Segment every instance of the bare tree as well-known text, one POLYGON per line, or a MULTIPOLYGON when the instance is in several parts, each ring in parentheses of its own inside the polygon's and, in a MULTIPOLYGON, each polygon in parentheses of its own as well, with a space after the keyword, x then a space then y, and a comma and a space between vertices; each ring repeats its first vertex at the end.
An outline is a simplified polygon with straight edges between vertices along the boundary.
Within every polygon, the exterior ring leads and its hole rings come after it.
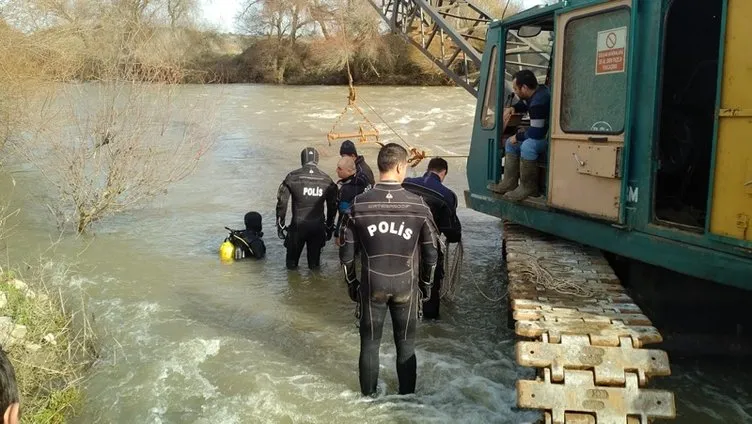
POLYGON ((332 17, 335 15, 337 6, 335 1, 317 0, 311 0, 311 4, 309 6, 309 11, 312 21, 318 24, 322 35, 326 40, 330 40, 331 34, 329 29, 332 22, 332 17))
POLYGON ((241 31, 250 35, 261 36, 275 39, 281 41, 288 37, 291 31, 291 24, 292 0, 253 0, 247 2, 243 10, 236 18, 237 23, 241 31))
MULTIPOLYGON (((0 60, 7 59, 0 71, 0 92, 7 94, 14 83, 26 80, 35 82, 27 113, 20 116, 24 137, 15 137, 12 144, 16 151, 35 165, 55 189, 56 197, 48 206, 63 227, 72 226, 81 234, 103 218, 144 204, 166 190, 168 186, 189 176, 214 141, 213 107, 200 98, 185 99, 176 92, 184 76, 181 54, 173 52, 176 45, 167 32, 155 30, 149 23, 157 17, 159 3, 155 0, 115 0, 112 6, 98 10, 98 25, 85 25, 81 11, 56 9, 51 12, 58 24, 28 35, 10 33, 18 43, 0 43, 0 60), (85 73, 96 82, 84 84, 49 84, 58 81, 69 82, 71 76, 85 73)), ((34 0, 53 6, 66 4, 56 0, 34 0)), ((0 111, 14 109, 1 107, 8 95, 0 97, 0 111)), ((16 108, 23 103, 14 99, 16 108)))
POLYGON ((310 16, 309 9, 309 0, 247 0, 243 10, 236 18, 236 22, 239 28, 248 35, 264 36, 271 45, 269 50, 271 57, 271 66, 275 81, 283 84, 285 72, 291 60, 295 57, 298 38, 313 21, 310 16))
POLYGON ((186 22, 190 18, 191 13, 195 11, 198 5, 197 0, 164 0, 167 14, 170 22, 170 27, 174 30, 181 24, 186 22))
POLYGON ((120 79, 92 85, 71 86, 57 97, 55 107, 62 107, 65 111, 57 122, 48 122, 39 129, 33 138, 17 145, 21 153, 39 168, 42 174, 57 190, 58 199, 48 205, 62 227, 73 224, 78 233, 83 233, 94 223, 108 216, 137 207, 165 192, 168 186, 187 177, 213 144, 214 132, 211 106, 196 104, 197 98, 188 99, 196 105, 193 109, 187 103, 179 104, 175 93, 176 85, 164 82, 166 75, 161 69, 146 69, 140 68, 138 77, 130 81, 120 79), (153 83, 145 84, 141 81, 149 76, 153 83))

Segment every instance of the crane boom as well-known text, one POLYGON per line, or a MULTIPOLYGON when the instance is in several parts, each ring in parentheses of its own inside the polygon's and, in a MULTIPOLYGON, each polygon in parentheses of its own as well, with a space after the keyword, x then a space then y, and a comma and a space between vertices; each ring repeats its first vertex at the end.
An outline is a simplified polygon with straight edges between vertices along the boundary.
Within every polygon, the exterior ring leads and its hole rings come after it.
POLYGON ((456 83, 464 88, 476 98, 478 94, 479 72, 488 26, 493 19, 487 12, 469 0, 368 0, 389 26, 393 33, 399 34, 418 49, 440 68, 456 83))

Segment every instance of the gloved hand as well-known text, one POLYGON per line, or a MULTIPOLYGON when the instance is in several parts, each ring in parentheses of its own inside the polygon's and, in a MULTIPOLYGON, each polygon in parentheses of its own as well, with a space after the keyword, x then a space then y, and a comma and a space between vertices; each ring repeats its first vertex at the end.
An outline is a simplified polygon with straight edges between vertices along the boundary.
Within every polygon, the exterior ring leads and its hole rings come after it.
POLYGON ((431 293, 431 289, 433 282, 433 277, 436 268, 436 264, 430 265, 423 263, 422 262, 419 274, 419 289, 421 293, 423 298, 423 302, 427 302, 430 297, 431 293))
POLYGON ((327 241, 331 240, 333 234, 335 230, 334 226, 332 225, 326 227, 326 239, 327 241))
POLYGON ((428 301, 431 295, 431 284, 430 282, 426 282, 420 281, 419 284, 419 289, 421 293, 422 297, 422 301, 424 302, 428 301))
POLYGON ((359 300, 359 287, 360 283, 359 280, 355 279, 352 283, 347 283, 348 293, 348 294, 350 298, 353 302, 358 302, 359 300))
POLYGON ((287 227, 282 225, 278 224, 277 229, 277 233, 279 238, 283 240, 286 239, 287 235, 287 227))

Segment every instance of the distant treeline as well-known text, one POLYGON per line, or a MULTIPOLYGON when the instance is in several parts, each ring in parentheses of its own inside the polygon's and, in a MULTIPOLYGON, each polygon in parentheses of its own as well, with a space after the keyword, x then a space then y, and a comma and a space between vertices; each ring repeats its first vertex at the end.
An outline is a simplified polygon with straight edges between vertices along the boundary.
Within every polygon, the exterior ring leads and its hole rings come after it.
MULTIPOLYGON (((348 63, 355 83, 383 85, 450 85, 452 81, 416 48, 397 35, 385 32, 381 16, 364 0, 244 0, 245 8, 235 21, 239 34, 221 34, 197 24, 198 0, 120 0, 112 3, 95 0, 0 0, 0 37, 11 41, 0 48, 0 60, 9 59, 16 67, 8 69, 0 77, 0 92, 4 82, 15 82, 19 79, 66 81, 120 80, 127 81, 141 79, 149 82, 224 83, 321 84, 346 84, 348 63)), ((475 0, 487 3, 492 11, 501 7, 492 0, 475 0)))
MULTIPOLYGON (((335 85, 348 83, 347 61, 341 66, 332 66, 331 60, 332 46, 325 40, 306 40, 297 42, 294 47, 285 46, 277 40, 266 38, 246 39, 248 45, 241 54, 224 54, 214 51, 207 51, 191 63, 186 64, 185 82, 218 83, 259 83, 305 85, 335 85)), ((375 58, 356 53, 350 59, 350 71, 355 84, 378 85, 447 85, 452 84, 451 80, 424 58, 421 52, 396 35, 384 35, 380 41, 382 45, 375 58)))

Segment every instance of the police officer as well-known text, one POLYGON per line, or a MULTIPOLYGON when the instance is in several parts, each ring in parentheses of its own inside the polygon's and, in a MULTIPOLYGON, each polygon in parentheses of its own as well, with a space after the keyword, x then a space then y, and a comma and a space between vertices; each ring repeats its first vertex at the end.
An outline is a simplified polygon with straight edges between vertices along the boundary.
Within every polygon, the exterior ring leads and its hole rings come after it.
POLYGON ((317 150, 312 147, 306 147, 301 153, 301 161, 302 167, 289 173, 279 187, 278 192, 276 209, 278 236, 285 241, 285 245, 287 249, 286 260, 287 269, 296 269, 304 246, 307 250, 308 269, 314 269, 320 267, 320 254, 326 240, 331 239, 336 211, 336 203, 337 187, 329 176, 317 167, 319 156, 317 150), (292 196, 292 218, 289 228, 285 225, 285 218, 289 197, 292 196), (324 217, 324 207, 326 203, 326 221, 324 217))
POLYGON ((416 382, 415 336, 422 300, 430 297, 432 278, 437 258, 437 235, 429 207, 420 197, 405 190, 401 185, 407 170, 407 151, 396 143, 390 143, 381 148, 377 161, 381 179, 372 189, 356 197, 353 202, 350 214, 345 216, 340 237, 340 259, 343 266, 350 299, 360 304, 360 340, 359 379, 362 393, 368 397, 376 392, 379 369, 379 351, 384 321, 388 309, 392 318, 397 356, 397 370, 400 394, 414 393, 416 382), (361 280, 357 279, 354 262, 356 244, 361 248, 361 280), (416 259, 417 250, 421 256, 416 259))
MULTIPOLYGON (((422 197, 431 209, 432 215, 440 233, 445 235, 448 243, 459 243, 461 239, 461 225, 456 213, 457 203, 457 197, 455 193, 443 184, 445 178, 448 171, 448 165, 445 159, 438 157, 431 159, 428 164, 426 173, 421 177, 413 178, 406 178, 402 184, 404 188, 422 197)), ((423 310, 424 318, 429 319, 438 319, 440 302, 439 294, 445 273, 443 266, 444 254, 439 243, 438 248, 438 260, 433 282, 433 288, 430 299, 426 303, 423 310)))

